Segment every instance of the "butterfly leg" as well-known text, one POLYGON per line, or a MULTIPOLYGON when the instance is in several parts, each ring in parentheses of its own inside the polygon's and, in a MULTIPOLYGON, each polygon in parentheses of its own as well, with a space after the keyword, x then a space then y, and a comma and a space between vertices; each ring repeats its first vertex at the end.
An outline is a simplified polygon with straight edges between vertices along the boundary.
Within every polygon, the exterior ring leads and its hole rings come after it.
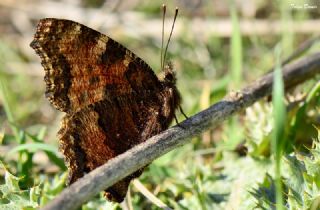
POLYGON ((179 126, 179 122, 175 114, 174 113, 174 118, 177 125, 179 126))
POLYGON ((186 127, 182 126, 179 122, 175 114, 174 113, 174 118, 177 126, 183 129, 186 129, 186 127))
POLYGON ((185 118, 186 119, 188 119, 188 117, 184 112, 181 106, 179 104, 179 109, 182 114, 185 118))

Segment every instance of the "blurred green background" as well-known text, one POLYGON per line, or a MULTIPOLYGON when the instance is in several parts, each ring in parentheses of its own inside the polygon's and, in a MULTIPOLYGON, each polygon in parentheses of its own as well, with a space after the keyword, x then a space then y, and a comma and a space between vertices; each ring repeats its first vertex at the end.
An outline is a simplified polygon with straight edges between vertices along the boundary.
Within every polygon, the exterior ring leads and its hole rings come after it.
MULTIPOLYGON (((37 22, 40 18, 51 17, 70 19, 82 23, 111 37, 124 45, 144 60, 158 73, 160 68, 160 60, 162 20, 161 6, 164 2, 167 6, 167 14, 165 24, 165 41, 168 37, 173 19, 175 7, 179 7, 179 14, 168 51, 168 58, 174 65, 178 80, 178 87, 183 99, 182 106, 188 117, 208 107, 224 97, 229 92, 238 90, 261 76, 275 66, 277 59, 284 60, 306 41, 317 36, 320 32, 320 1, 276 1, 254 0, 243 1, 193 0, 166 1, 126 0, 119 1, 105 0, 62 0, 58 1, 22 0, 1 0, 0 5, 0 176, 0 209, 17 208, 28 208, 33 209, 43 205, 53 198, 63 189, 66 176, 64 162, 58 149, 56 133, 59 129, 62 113, 54 109, 44 97, 45 85, 43 80, 44 72, 39 58, 29 46, 35 32, 37 22), (276 45, 280 50, 280 54, 275 53, 276 45)), ((169 153, 153 162, 139 179, 155 196, 171 208, 178 209, 275 209, 274 160, 270 144, 274 127, 273 115, 278 113, 273 109, 270 100, 264 99, 216 128, 204 133, 189 144, 169 153)), ((315 78, 286 93, 285 100, 287 115, 284 126, 284 140, 288 142, 283 150, 282 167, 282 179, 285 209, 318 209, 319 205, 320 170, 318 169, 319 149, 317 145, 319 119, 319 78, 315 78)), ((131 187, 126 204, 116 205, 107 202, 98 196, 81 208, 85 209, 160 209, 156 205, 141 194, 136 184, 131 187)), ((320 46, 317 41, 299 57, 319 51, 320 46)), ((185 119, 178 114, 179 121, 185 119)))

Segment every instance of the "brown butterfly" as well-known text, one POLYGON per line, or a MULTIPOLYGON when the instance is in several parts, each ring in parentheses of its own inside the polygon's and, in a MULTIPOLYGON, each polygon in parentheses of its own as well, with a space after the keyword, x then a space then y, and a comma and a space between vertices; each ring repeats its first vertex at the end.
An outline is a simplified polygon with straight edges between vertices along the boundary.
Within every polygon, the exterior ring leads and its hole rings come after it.
MULTIPOLYGON (((170 65, 163 68, 164 74, 163 80, 158 78, 148 64, 113 39, 81 24, 68 20, 48 18, 39 21, 34 39, 30 45, 40 57, 45 71, 46 96, 53 106, 66 114, 63 119, 61 128, 58 134, 60 146, 60 150, 63 154, 69 170, 69 184, 74 182, 85 174, 107 162, 111 159, 166 129, 175 117, 175 110, 180 106, 181 98, 176 86, 176 77, 170 65)), ((140 169, 107 189, 105 195, 110 201, 121 202, 125 198, 130 180, 140 175, 144 169, 140 169)))

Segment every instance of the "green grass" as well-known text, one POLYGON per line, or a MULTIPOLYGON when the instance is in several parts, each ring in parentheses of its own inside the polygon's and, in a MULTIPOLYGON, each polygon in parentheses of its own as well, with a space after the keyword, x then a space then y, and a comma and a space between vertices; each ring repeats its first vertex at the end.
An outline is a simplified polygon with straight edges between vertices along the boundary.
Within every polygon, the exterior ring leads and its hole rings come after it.
MULTIPOLYGON (((178 87, 183 98, 182 108, 189 116, 222 99, 225 94, 243 87, 263 74, 272 67, 276 67, 273 90, 272 101, 264 99, 203 135, 193 139, 191 143, 173 151, 154 161, 145 171, 139 179, 155 196, 172 208, 180 210, 189 209, 315 209, 319 208, 320 177, 319 166, 320 157, 319 134, 319 101, 320 88, 319 77, 315 78, 291 91, 289 96, 283 92, 283 88, 280 62, 299 46, 298 40, 305 40, 307 36, 285 31, 281 35, 247 36, 241 35, 239 21, 243 17, 238 7, 231 4, 229 9, 233 32, 229 38, 223 38, 210 34, 201 35, 193 33, 188 24, 193 18, 182 13, 181 21, 185 22, 181 35, 172 39, 168 54, 169 59, 174 61, 178 79, 178 87)), ((65 165, 59 152, 55 134, 58 129, 61 115, 51 107, 44 98, 44 88, 43 75, 35 76, 28 75, 23 72, 11 71, 7 64, 11 62, 29 63, 23 56, 14 42, 4 42, 5 38, 0 38, 0 149, 6 151, 0 154, 1 167, 0 194, 0 209, 15 208, 35 209, 46 204, 64 189, 67 177, 65 165)), ((155 69, 160 69, 160 52, 159 43, 154 38, 142 37, 138 41, 133 37, 123 36, 125 40, 119 40, 148 62, 155 69)), ((289 21, 306 20, 309 14, 304 11, 288 13, 287 4, 283 3, 277 7, 275 3, 259 8, 270 12, 271 18, 281 21, 284 25, 289 21)), ((144 197, 135 187, 130 187, 131 203, 134 209, 159 209, 144 197)), ((102 196, 98 195, 85 205, 81 209, 122 209, 119 205, 106 202, 102 196)), ((149 4, 145 3, 136 9, 149 17, 159 17, 160 0, 149 4)), ((312 48, 303 53, 301 57, 310 52, 319 52, 319 45, 315 44, 312 48)), ((220 19, 207 9, 207 18, 220 19)), ((179 120, 184 120, 183 116, 179 115, 179 120)))
POLYGON ((284 87, 282 77, 282 71, 280 58, 281 56, 281 50, 278 45, 275 49, 275 53, 276 67, 274 73, 273 95, 272 93, 273 101, 273 107, 274 111, 273 115, 274 125, 274 132, 272 142, 272 147, 275 160, 275 168, 276 190, 276 210, 283 210, 284 208, 282 183, 281 178, 281 160, 283 156, 283 152, 286 139, 284 135, 285 131, 286 113, 286 108, 284 102, 284 87))

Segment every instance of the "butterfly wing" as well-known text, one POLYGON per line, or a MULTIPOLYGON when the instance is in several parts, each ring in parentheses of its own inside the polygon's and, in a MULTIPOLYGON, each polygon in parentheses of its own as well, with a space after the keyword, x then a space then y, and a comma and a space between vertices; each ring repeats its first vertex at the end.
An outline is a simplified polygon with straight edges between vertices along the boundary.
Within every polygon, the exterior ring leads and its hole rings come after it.
MULTIPOLYGON (((151 133, 148 133, 148 138, 164 130, 159 119, 152 122, 147 119, 161 111, 161 107, 153 104, 145 100, 142 106, 135 96, 128 96, 118 97, 104 100, 88 106, 71 115, 66 115, 63 121, 61 130, 59 131, 60 149, 66 158, 69 170, 69 182, 72 183, 84 175, 97 167, 102 165, 111 159, 133 147, 133 146, 146 140, 141 134, 150 123, 154 126, 151 133)), ((107 190, 109 200, 121 202, 125 196, 127 191, 128 185, 131 179, 138 176, 143 171, 139 171, 116 184, 107 190)))
MULTIPOLYGON (((110 38, 81 24, 72 21, 49 18, 40 20, 35 37, 31 45, 40 56, 45 70, 46 95, 50 102, 58 109, 67 113, 62 122, 62 126, 59 132, 60 151, 64 154, 69 170, 69 183, 72 183, 85 174, 138 144, 159 133, 168 127, 174 116, 174 111, 178 105, 179 94, 175 87, 169 87, 166 83, 159 80, 147 64, 131 52, 110 38)), ((131 179, 138 176, 142 173, 142 168, 106 190, 106 195, 109 200, 120 202, 124 199, 131 179)))
POLYGON ((105 35, 76 22, 68 20, 49 18, 40 20, 34 39, 30 45, 37 53, 41 58, 43 66, 45 70, 46 96, 52 104, 58 109, 65 112, 70 112, 80 109, 112 95, 125 95, 141 89, 155 89, 160 87, 160 83, 153 71, 145 62, 121 45, 105 35), (126 76, 132 76, 140 80, 131 81, 126 79, 126 76), (134 82, 134 85, 129 83, 134 82))

